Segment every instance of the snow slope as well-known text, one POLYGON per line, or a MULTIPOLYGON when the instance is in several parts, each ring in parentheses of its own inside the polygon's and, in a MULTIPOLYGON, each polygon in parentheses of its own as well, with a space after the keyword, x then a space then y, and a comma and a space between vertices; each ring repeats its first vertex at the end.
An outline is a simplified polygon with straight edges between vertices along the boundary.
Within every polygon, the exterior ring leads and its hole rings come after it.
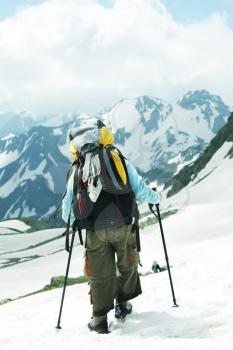
MULTIPOLYGON (((14 298, 42 288, 42 287, 50 282, 51 277, 61 275, 65 273, 65 267, 68 254, 64 250, 65 243, 64 239, 61 235, 65 229, 53 229, 51 230, 44 230, 28 234, 23 234, 0 236, 0 277, 4 281, 4 285, 0 290, 0 300, 6 298, 14 298), (9 264, 10 260, 15 258, 20 259, 20 263, 11 266, 3 269, 4 264, 9 264)), ((70 272, 70 276, 83 275, 83 247, 80 246, 77 238, 75 244, 70 272)))
MULTIPOLYGON (((191 206, 173 217, 164 220, 164 224, 173 280, 179 308, 172 308, 172 301, 167 272, 141 277, 143 291, 142 295, 134 300, 134 312, 124 324, 114 321, 113 312, 109 314, 111 335, 99 335, 89 332, 86 326, 91 313, 87 283, 67 288, 62 321, 63 331, 55 331, 61 295, 61 289, 33 296, 4 305, 0 307, 0 326, 1 330, 0 339, 1 350, 30 349, 73 349, 78 348, 101 349, 118 348, 120 344, 125 349, 142 349, 146 348, 166 350, 169 346, 173 349, 219 349, 220 345, 227 349, 232 349, 233 339, 232 329, 233 325, 233 316, 231 311, 233 307, 232 291, 233 285, 232 281, 233 267, 231 263, 233 238, 232 231, 233 219, 226 207, 205 204, 191 206), (230 220, 230 225, 226 227, 219 233, 219 226, 224 219, 230 220), (207 211, 213 219, 205 228, 204 224, 207 211), (221 207, 225 215, 220 220, 217 214, 221 207), (209 229, 212 233, 211 239, 209 229), (191 219, 193 224, 189 224, 191 219)), ((142 262, 146 271, 153 259, 163 262, 163 254, 159 232, 157 227, 152 227, 142 233, 142 262)), ((31 272, 31 281, 39 270, 31 272)), ((68 256, 62 256, 64 265, 68 256)), ((73 259, 72 267, 77 264, 73 259)))
MULTIPOLYGON (((62 321, 63 330, 59 331, 55 330, 62 289, 55 290, 19 300, 0 306, 0 342, 1 350, 29 349, 48 350, 55 348, 59 350, 80 348, 97 349, 118 349, 120 345, 125 349, 176 349, 231 350, 233 345, 233 300, 232 296, 233 284, 232 278, 233 274, 232 254, 233 238, 233 209, 232 158, 226 157, 230 146, 225 143, 216 153, 196 180, 175 196, 161 203, 161 211, 171 205, 182 208, 178 213, 163 220, 164 229, 176 297, 180 307, 174 309, 167 272, 141 277, 143 294, 133 301, 134 311, 125 323, 119 323, 114 318, 113 311, 109 315, 111 335, 100 335, 89 332, 86 326, 91 314, 87 283, 67 288, 62 321)), ((49 251, 47 246, 44 257, 0 270, 0 281, 5 281, 1 288, 1 296, 6 297, 17 295, 44 285, 52 276, 64 274, 68 254, 63 251, 52 255, 46 255, 62 246, 62 240, 56 240, 56 245, 49 251)), ((142 248, 140 273, 150 271, 153 259, 164 265, 164 254, 158 225, 152 225, 141 232, 141 244, 142 248)), ((76 245, 71 265, 71 276, 76 276, 82 273, 83 259, 83 248, 76 245)), ((43 234, 47 237, 59 234, 54 231, 35 232, 35 241, 43 240, 43 234)))
MULTIPOLYGON (((166 200, 166 205, 169 206, 170 204, 174 205, 178 207, 186 206, 191 203, 195 204, 210 203, 232 203, 233 191, 232 173, 233 167, 233 159, 228 156, 229 151, 233 146, 233 142, 225 142, 217 151, 205 167, 205 168, 200 171, 195 179, 192 181, 182 190, 176 195, 166 200)), ((168 187, 164 192, 164 196, 169 191, 168 187)))
POLYGON ((2 230, 3 232, 5 228, 13 229, 18 230, 23 232, 24 231, 28 230, 30 227, 30 226, 19 220, 5 220, 7 221, 0 222, 0 235, 2 230))

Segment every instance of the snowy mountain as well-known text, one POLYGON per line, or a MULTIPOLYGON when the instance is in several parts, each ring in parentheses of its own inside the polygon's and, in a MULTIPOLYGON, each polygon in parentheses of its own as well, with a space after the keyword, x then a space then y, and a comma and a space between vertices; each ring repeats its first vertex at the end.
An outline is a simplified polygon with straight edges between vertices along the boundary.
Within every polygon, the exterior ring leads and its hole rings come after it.
MULTIPOLYGON (((201 154, 196 161, 186 166, 174 177, 166 183, 165 188, 167 191, 168 196, 172 196, 187 186, 192 186, 197 183, 203 181, 203 179, 207 177, 214 172, 217 171, 219 172, 219 179, 223 179, 219 170, 219 166, 223 164, 229 164, 229 169, 233 164, 232 160, 233 156, 233 112, 228 120, 228 122, 218 131, 217 135, 213 138, 208 146, 201 154)), ((221 184, 218 189, 221 190, 222 186, 221 184)))
POLYGON ((0 139, 8 137, 10 135, 12 136, 17 133, 22 133, 27 131, 31 128, 36 125, 36 123, 35 119, 25 113, 20 113, 6 112, 4 113, 0 113, 0 139))
POLYGON ((61 194, 64 190, 65 186, 65 178, 66 172, 69 166, 69 161, 61 152, 59 148, 62 142, 66 143, 66 136, 67 126, 65 125, 59 128, 39 127, 35 127, 26 133, 18 135, 12 138, 0 141, 0 196, 1 200, 0 217, 4 217, 37 216, 41 217, 50 213, 61 198, 61 194))
POLYGON ((223 103, 220 97, 211 94, 205 90, 189 92, 177 102, 172 104, 151 97, 145 96, 133 99, 121 101, 108 112, 105 114, 105 118, 110 120, 115 132, 115 141, 121 147, 123 151, 138 167, 141 171, 152 179, 160 180, 163 182, 168 179, 188 163, 204 149, 217 132, 225 123, 230 114, 230 108, 223 103))
POLYGON ((24 112, 19 113, 13 112, 2 112, 0 115, 0 139, 4 139, 13 136, 14 134, 18 134, 23 133, 29 131, 32 127, 37 126, 47 126, 56 127, 66 123, 70 122, 75 119, 75 115, 63 116, 44 116, 40 117, 32 116, 24 112))
MULTIPOLYGON (((181 168, 194 159, 206 146, 219 129, 226 121, 230 113, 229 108, 222 102, 221 98, 210 94, 206 90, 188 93, 176 103, 170 104, 159 99, 146 96, 122 101, 101 116, 113 128, 116 144, 144 176, 161 184, 172 177, 181 168)), ((1 201, 0 218, 7 218, 32 216, 43 217, 51 213, 60 200, 65 188, 65 176, 70 164, 67 141, 68 130, 73 126, 84 125, 90 121, 91 117, 84 115, 79 115, 75 121, 64 124, 59 127, 36 126, 25 133, 5 137, 0 140, 0 195, 1 201)))
POLYGON ((52 214, 60 202, 66 186, 66 175, 71 163, 68 152, 68 131, 72 126, 84 125, 90 120, 89 116, 83 115, 75 122, 64 124, 59 127, 35 126, 27 132, 0 140, 0 198, 1 202, 0 211, 0 218, 11 218, 35 216, 41 218, 52 214))

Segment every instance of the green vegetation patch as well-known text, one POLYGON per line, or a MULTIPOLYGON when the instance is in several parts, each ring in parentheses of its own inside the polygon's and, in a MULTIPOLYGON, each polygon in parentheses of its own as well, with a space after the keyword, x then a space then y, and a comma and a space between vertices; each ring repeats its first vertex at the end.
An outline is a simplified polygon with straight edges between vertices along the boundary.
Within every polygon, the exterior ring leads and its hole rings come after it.
MULTIPOLYGON (((140 229, 143 229, 154 224, 158 222, 158 218, 154 216, 152 216, 151 212, 145 212, 147 213, 143 213, 140 217, 140 219, 145 217, 148 216, 150 216, 149 217, 139 224, 140 229)), ((168 211, 167 212, 161 213, 161 219, 164 219, 171 215, 175 214, 178 210, 176 209, 168 211)))
POLYGON ((233 158, 233 146, 229 151, 227 155, 227 157, 232 158, 233 158))
MULTIPOLYGON (((40 291, 46 291, 58 288, 63 287, 65 279, 65 277, 63 276, 58 276, 56 277, 52 277, 50 282, 51 283, 47 285, 40 291)), ((67 284, 68 286, 82 283, 86 283, 88 280, 86 276, 80 276, 76 277, 73 278, 69 277, 68 276, 67 284)))
MULTIPOLYGON (((54 276, 56 277, 52 277, 49 284, 44 286, 42 289, 24 295, 16 298, 14 299, 7 298, 0 300, 0 305, 3 305, 10 302, 34 295, 45 292, 55 289, 60 288, 64 286, 65 277, 63 276, 54 276)), ((69 286, 77 284, 85 283, 88 281, 87 277, 83 275, 84 276, 72 277, 68 277, 67 284, 67 286, 69 286)))
POLYGON ((29 233, 36 231, 47 229, 49 229, 54 228, 46 222, 42 220, 39 220, 35 218, 30 218, 30 217, 28 218, 20 218, 20 220, 30 227, 26 232, 29 233))

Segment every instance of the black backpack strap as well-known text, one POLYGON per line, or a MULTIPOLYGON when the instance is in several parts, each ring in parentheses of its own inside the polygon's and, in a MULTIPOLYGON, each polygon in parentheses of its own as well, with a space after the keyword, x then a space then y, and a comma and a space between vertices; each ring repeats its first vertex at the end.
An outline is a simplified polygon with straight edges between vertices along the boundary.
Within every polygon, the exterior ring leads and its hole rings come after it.
MULTIPOLYGON (((66 229, 64 233, 61 235, 65 236, 65 248, 68 253, 70 252, 69 236, 70 232, 71 220, 71 213, 73 202, 73 200, 72 200, 70 213, 68 219, 66 229)), ((78 168, 78 166, 76 166, 74 177, 73 190, 73 195, 77 195, 78 191, 78 178, 77 178, 79 173, 78 168)), ((72 225, 72 230, 74 231, 78 230, 80 244, 83 245, 82 233, 78 223, 76 219, 75 221, 72 225)), ((72 173, 73 167, 76 164, 74 163, 73 163, 67 174, 66 183, 67 184, 72 173)), ((67 192, 67 189, 66 192, 64 194, 62 199, 64 198, 67 192)), ((61 203, 57 211, 60 209, 61 203)))
MULTIPOLYGON (((69 238, 70 230, 70 216, 69 214, 66 231, 62 234, 65 235, 65 248, 68 253, 70 252, 69 238)), ((75 221, 73 225, 72 226, 72 230, 76 232, 78 229, 78 233, 81 246, 82 245, 84 245, 83 241, 81 228, 79 226, 76 221, 75 221)))
POLYGON ((64 233, 66 238, 65 241, 65 248, 68 253, 70 252, 69 238, 70 230, 70 222, 71 214, 70 214, 68 219, 66 231, 64 233))
POLYGON ((82 232, 80 228, 78 228, 78 233, 81 246, 82 245, 84 245, 82 236, 82 232))
POLYGON ((82 236, 82 232, 79 224, 79 221, 76 219, 73 224, 72 227, 72 229, 76 231, 78 230, 78 233, 81 246, 82 245, 84 245, 82 236))
POLYGON ((78 192, 78 187, 79 177, 78 179, 79 173, 79 167, 76 167, 74 175, 73 190, 73 196, 77 196, 78 192))
MULTIPOLYGON (((76 196, 77 196, 79 188, 79 182, 81 181, 81 177, 82 175, 80 169, 81 168, 77 166, 77 169, 76 167, 74 176, 73 191, 73 197, 76 196)), ((79 220, 75 219, 75 221, 72 226, 75 231, 78 230, 78 233, 81 246, 82 245, 84 245, 82 235, 82 231, 80 227, 79 220)))
POLYGON ((133 210, 134 223, 133 223, 131 232, 135 233, 136 237, 137 251, 140 252, 141 250, 140 238, 139 225, 139 212, 137 203, 135 198, 134 197, 133 210))
POLYGON ((115 189, 121 191, 122 189, 121 184, 120 186, 119 176, 117 171, 113 160, 111 156, 110 149, 108 148, 104 148, 103 151, 103 156, 105 163, 106 168, 113 184, 115 189))

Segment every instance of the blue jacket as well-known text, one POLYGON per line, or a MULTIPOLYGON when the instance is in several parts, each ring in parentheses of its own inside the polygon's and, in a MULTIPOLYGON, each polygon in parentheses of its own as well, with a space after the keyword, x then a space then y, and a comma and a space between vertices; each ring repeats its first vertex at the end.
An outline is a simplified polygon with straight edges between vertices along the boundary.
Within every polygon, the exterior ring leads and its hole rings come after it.
MULTIPOLYGON (((140 177, 136 170, 130 162, 126 160, 126 164, 129 178, 131 186, 137 200, 144 203, 149 203, 156 204, 160 202, 160 197, 158 193, 152 190, 146 185, 141 176, 140 177)), ((72 208, 73 188, 73 178, 74 172, 70 178, 67 185, 67 192, 62 202, 62 219, 67 223, 69 215, 71 212, 71 224, 75 220, 72 208)))

